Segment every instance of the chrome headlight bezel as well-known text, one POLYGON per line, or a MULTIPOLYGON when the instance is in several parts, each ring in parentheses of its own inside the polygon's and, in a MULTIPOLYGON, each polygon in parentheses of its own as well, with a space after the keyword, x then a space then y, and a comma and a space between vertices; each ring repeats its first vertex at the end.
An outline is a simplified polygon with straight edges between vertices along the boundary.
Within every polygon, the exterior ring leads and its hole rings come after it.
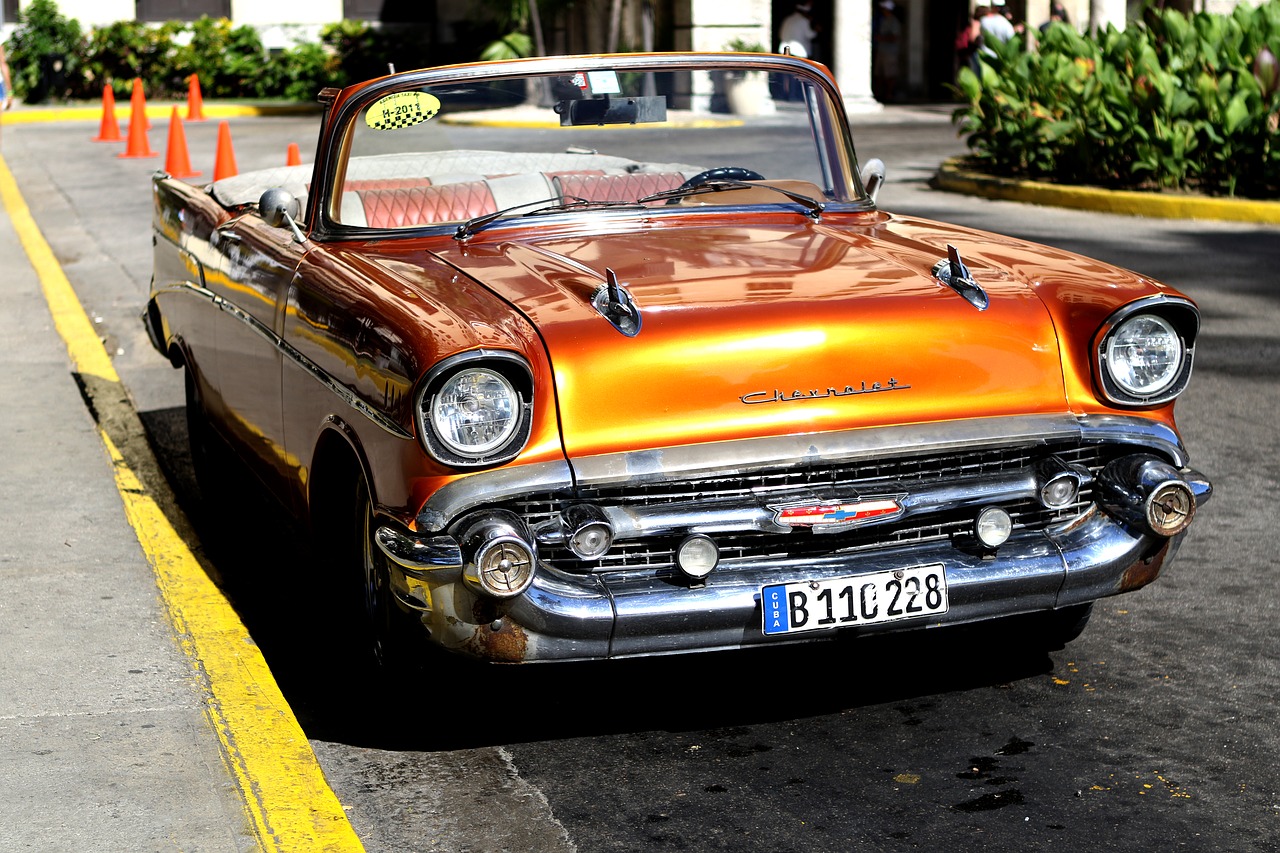
POLYGON ((515 458, 527 444, 532 426, 533 394, 532 372, 524 359, 513 353, 494 351, 475 351, 456 355, 437 364, 423 380, 416 398, 414 411, 417 430, 423 447, 434 459, 452 467, 471 468, 501 464, 515 458), (449 430, 448 399, 465 376, 485 385, 488 395, 481 403, 502 415, 489 431, 497 434, 471 444, 461 439, 459 429, 449 430))
POLYGON ((1104 398, 1114 404, 1127 407, 1145 407, 1165 404, 1179 396, 1188 385, 1192 370, 1195 340, 1199 326, 1199 313, 1188 300, 1160 296, 1132 303, 1113 313, 1096 335, 1094 353, 1096 377, 1104 398), (1144 387, 1133 381, 1124 350, 1126 337, 1134 334, 1140 328, 1144 328, 1148 336, 1155 335, 1164 339, 1166 345, 1176 351, 1158 380, 1144 387))

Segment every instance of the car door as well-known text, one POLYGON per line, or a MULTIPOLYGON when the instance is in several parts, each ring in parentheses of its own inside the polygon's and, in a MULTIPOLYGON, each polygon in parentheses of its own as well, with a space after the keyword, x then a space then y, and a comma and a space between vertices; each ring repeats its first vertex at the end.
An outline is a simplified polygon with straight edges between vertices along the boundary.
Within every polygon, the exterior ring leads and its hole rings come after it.
POLYGON ((210 238, 219 256, 218 274, 208 277, 208 285, 222 300, 217 332, 217 383, 227 438, 271 488, 284 496, 283 480, 292 468, 284 448, 281 396, 282 353, 279 345, 283 308, 288 290, 304 251, 287 229, 268 227, 257 215, 245 215, 219 227, 210 238))

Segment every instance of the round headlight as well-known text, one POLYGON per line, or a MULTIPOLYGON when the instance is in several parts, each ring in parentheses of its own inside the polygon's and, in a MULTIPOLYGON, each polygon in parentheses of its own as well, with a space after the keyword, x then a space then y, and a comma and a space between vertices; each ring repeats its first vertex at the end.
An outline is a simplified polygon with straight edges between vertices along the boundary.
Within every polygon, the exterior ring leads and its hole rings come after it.
POLYGON ((451 451, 467 456, 479 456, 503 447, 516 432, 520 419, 520 402, 518 394, 510 382, 501 374, 489 368, 475 367, 461 370, 443 383, 430 400, 430 419, 436 435, 451 451))
POLYGON ((1184 355, 1183 341, 1171 324, 1161 317, 1149 314, 1142 314, 1130 318, 1121 323, 1108 338, 1105 345, 1105 364, 1110 377, 1124 392, 1138 398, 1148 398, 1158 395, 1174 384, 1181 372, 1184 355))

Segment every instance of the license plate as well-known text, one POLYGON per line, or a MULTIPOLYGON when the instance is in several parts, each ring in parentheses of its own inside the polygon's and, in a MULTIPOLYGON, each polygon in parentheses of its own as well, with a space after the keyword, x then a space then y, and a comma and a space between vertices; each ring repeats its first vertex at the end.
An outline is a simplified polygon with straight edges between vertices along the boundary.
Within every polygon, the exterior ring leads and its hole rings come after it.
POLYGON ((941 563, 891 571, 883 571, 851 577, 771 585, 761 588, 764 635, 789 634, 822 629, 875 624, 944 613, 948 610, 948 593, 945 572, 941 563))

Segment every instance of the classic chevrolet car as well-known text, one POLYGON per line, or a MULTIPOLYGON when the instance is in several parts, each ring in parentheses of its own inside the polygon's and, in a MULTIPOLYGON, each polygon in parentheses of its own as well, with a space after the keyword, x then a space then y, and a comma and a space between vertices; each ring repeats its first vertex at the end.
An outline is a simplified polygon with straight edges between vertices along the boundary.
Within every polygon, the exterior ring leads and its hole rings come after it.
MULTIPOLYGON (((320 94, 324 109, 315 164, 236 175, 200 188, 159 174, 154 181, 154 281, 144 320, 155 347, 185 374, 193 454, 205 498, 229 502, 226 458, 233 454, 317 536, 317 550, 362 593, 371 648, 382 661, 414 659, 432 643, 467 656, 506 662, 610 658, 756 646, 1001 619, 1016 644, 1062 644, 1080 632, 1095 600, 1148 585, 1173 556, 1211 484, 1190 466, 1172 411, 1190 376, 1199 320, 1194 303, 1162 283, 1054 248, 885 212, 875 202, 886 169, 877 159, 858 164, 839 91, 822 65, 778 54, 657 54, 542 58, 411 71, 320 94)), ((314 584, 314 565, 280 566, 314 584)))

